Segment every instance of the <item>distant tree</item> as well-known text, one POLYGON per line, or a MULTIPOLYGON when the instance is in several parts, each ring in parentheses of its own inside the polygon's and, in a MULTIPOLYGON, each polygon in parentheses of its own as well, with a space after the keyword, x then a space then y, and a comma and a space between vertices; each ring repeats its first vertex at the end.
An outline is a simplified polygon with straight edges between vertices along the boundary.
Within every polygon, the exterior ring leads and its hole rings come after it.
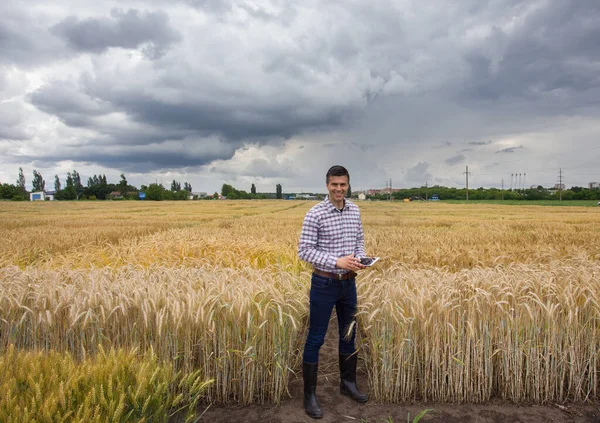
POLYGON ((26 182, 22 167, 19 167, 19 175, 17 181, 17 186, 22 194, 25 195, 27 191, 26 190, 25 186, 26 182))
POLYGON ((121 176, 121 179, 119 183, 119 191, 121 195, 121 196, 125 197, 127 193, 128 189, 128 183, 124 174, 123 173, 119 176, 121 176))
POLYGON ((214 199, 218 199, 219 197, 219 193, 215 191, 213 195, 213 197, 214 199))
POLYGON ((157 183, 152 183, 147 187, 146 194, 146 200, 159 201, 163 200, 163 192, 165 191, 162 185, 156 184, 157 183))
POLYGON ((252 195, 256 195, 256 188, 254 183, 252 183, 251 188, 251 193, 252 195))
POLYGON ((60 179, 58 175, 55 175, 55 179, 54 186, 56 192, 59 193, 57 192, 61 191, 61 184, 60 179))
POLYGON ((222 185, 221 194, 222 196, 230 198, 231 194, 235 192, 235 190, 232 185, 224 184, 222 185))
POLYGON ((42 173, 37 172, 37 170, 33 170, 33 182, 32 180, 33 191, 44 191, 45 189, 45 182, 41 174, 42 173))
POLYGON ((352 192, 351 185, 349 185, 348 188, 347 195, 346 193, 346 198, 351 198, 352 196, 352 192))
POLYGON ((73 200, 77 199, 77 191, 75 185, 75 180, 72 173, 68 171, 67 176, 65 189, 60 191, 55 198, 59 200, 73 200))
POLYGON ((184 190, 189 192, 190 194, 192 191, 192 187, 190 183, 186 182, 184 182, 184 190))
POLYGON ((181 184, 175 180, 173 180, 171 184, 171 192, 176 192, 181 190, 181 184))
POLYGON ((190 193, 186 190, 185 189, 174 192, 171 192, 171 199, 174 200, 188 200, 189 198, 190 193))
POLYGON ((277 184, 276 187, 276 198, 278 199, 282 199, 282 188, 281 184, 277 184))
POLYGON ((0 184, 0 199, 20 201, 25 200, 25 198, 20 189, 21 188, 16 185, 5 183, 0 184))
POLYGON ((58 192, 57 193, 55 198, 58 200, 76 200, 77 198, 77 192, 74 186, 70 185, 71 186, 68 186, 64 189, 58 192))
POLYGON ((83 190, 83 186, 81 182, 81 178, 79 173, 75 170, 73 170, 71 174, 73 181, 73 185, 77 191, 83 190))
POLYGON ((67 172, 66 184, 66 188, 73 187, 74 187, 74 181, 71 172, 67 172))

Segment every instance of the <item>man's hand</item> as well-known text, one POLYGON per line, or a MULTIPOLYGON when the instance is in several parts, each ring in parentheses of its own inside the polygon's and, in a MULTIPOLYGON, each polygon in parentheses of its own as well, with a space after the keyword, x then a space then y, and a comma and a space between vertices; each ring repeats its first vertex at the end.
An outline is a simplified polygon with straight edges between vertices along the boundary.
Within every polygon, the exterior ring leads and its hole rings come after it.
POLYGON ((354 271, 361 270, 367 267, 361 264, 360 259, 351 254, 351 255, 346 256, 338 258, 336 263, 336 267, 347 270, 354 271))

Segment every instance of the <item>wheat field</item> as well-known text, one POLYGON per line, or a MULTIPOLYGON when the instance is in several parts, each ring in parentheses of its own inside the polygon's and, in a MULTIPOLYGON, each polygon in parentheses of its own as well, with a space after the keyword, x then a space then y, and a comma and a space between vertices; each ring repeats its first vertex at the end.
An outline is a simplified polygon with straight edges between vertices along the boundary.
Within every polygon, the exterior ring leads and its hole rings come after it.
MULTIPOLYGON (((197 201, 193 202, 122 202, 0 203, 0 366, 8 361, 24 366, 31 360, 66 363, 90 374, 97 357, 126 362, 130 356, 143 357, 164 379, 170 410, 156 410, 161 419, 178 409, 202 403, 247 404, 258 402, 280 402, 287 394, 287 383, 300 366, 302 344, 307 328, 310 267, 297 259, 297 244, 304 215, 315 202, 289 201, 197 201)), ((600 211, 596 208, 365 202, 361 206, 367 253, 383 257, 376 266, 362 272, 357 280, 359 344, 373 397, 380 401, 483 402, 494 396, 520 402, 597 401, 599 393, 600 303, 600 211)), ((32 422, 61 407, 36 401, 35 378, 29 382, 33 393, 28 406, 0 397, 0 421, 26 406, 32 422)), ((134 410, 132 396, 105 401, 107 421, 123 421, 134 410)), ((71 404, 71 422, 95 405, 84 395, 71 404)))

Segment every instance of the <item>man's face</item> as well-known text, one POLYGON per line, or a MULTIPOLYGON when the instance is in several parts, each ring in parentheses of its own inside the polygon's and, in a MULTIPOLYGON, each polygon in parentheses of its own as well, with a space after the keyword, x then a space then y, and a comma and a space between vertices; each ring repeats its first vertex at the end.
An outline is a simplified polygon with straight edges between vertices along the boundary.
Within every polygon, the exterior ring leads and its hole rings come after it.
POLYGON ((345 197, 348 190, 349 185, 347 176, 330 176, 329 181, 326 185, 327 189, 329 193, 329 197, 331 201, 337 201, 335 202, 343 201, 345 197))

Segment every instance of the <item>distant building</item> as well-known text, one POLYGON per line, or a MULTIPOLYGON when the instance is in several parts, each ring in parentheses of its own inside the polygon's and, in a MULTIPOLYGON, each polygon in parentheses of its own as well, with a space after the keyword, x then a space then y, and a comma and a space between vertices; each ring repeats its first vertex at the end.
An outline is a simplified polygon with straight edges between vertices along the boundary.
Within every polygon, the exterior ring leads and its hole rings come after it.
POLYGON ((554 189, 559 190, 565 190, 565 185, 563 184, 555 184, 554 189))
POLYGON ((363 192, 362 192, 358 194, 358 198, 361 202, 362 201, 366 200, 366 194, 363 192))
POLYGON ((208 197, 208 194, 205 192, 192 192, 191 194, 192 196, 192 200, 195 197, 199 199, 203 199, 208 197))
POLYGON ((55 198, 56 191, 39 191, 37 192, 31 192, 30 195, 30 201, 53 201, 55 198))
POLYGON ((31 192, 30 195, 30 201, 45 201, 45 192, 41 191, 37 191, 39 192, 31 192))
POLYGON ((590 189, 599 189, 600 187, 600 182, 591 182, 588 184, 589 188, 590 189))

